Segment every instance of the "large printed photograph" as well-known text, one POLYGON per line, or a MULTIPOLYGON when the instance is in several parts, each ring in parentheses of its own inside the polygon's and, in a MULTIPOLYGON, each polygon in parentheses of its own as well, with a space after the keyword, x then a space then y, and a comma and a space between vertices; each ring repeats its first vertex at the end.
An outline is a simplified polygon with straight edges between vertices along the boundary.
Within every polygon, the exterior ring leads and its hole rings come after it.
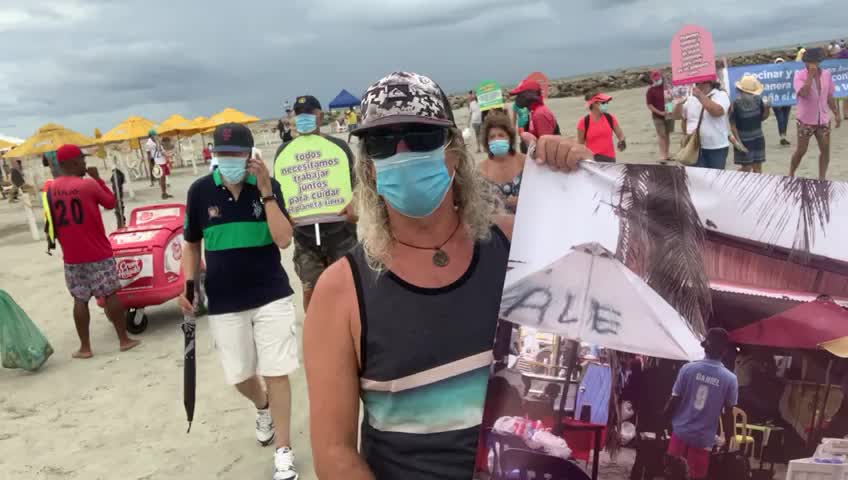
MULTIPOLYGON (((538 478, 648 478, 673 474, 676 462, 665 457, 675 434, 683 436, 682 417, 689 408, 707 411, 712 401, 734 417, 727 436, 719 416, 698 433, 708 442, 698 447, 715 455, 724 447, 747 460, 751 468, 769 472, 775 462, 810 454, 820 440, 843 428, 848 412, 842 411, 841 360, 826 348, 848 335, 848 212, 848 183, 705 169, 643 165, 606 165, 584 162, 576 174, 559 175, 527 162, 501 307, 475 474, 477 479, 538 478), (729 377, 697 377, 712 385, 690 393, 678 378, 682 366, 713 361, 722 363, 729 377), (727 333, 727 348, 717 355, 714 343, 704 341, 715 328, 727 333), (673 390, 682 399, 676 411, 665 411, 673 390), (736 395, 724 387, 734 377, 736 395), (632 461, 616 463, 618 456, 636 456, 632 461)), ((699 468, 684 454, 681 468, 699 468)))

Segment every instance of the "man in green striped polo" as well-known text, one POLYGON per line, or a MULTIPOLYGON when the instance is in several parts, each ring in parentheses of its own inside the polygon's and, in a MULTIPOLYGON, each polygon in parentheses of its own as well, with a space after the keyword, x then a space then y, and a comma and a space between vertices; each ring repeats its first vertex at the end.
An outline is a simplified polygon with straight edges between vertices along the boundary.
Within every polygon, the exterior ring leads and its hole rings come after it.
MULTIPOLYGON (((289 278, 282 266, 280 251, 291 243, 293 230, 285 208, 279 183, 271 177, 262 160, 250 158, 254 142, 250 129, 240 124, 224 124, 215 129, 213 154, 219 166, 212 173, 195 181, 189 189, 184 232, 183 269, 187 280, 198 279, 202 241, 205 252, 206 278, 210 331, 220 354, 226 380, 257 407, 256 440, 263 446, 276 443, 274 480, 292 480, 297 478, 289 436, 291 392, 288 376, 299 367, 295 331, 295 310, 289 278), (264 377, 265 388, 258 376, 264 377)), ((184 314, 193 315, 194 309, 184 296, 180 300, 184 314)))

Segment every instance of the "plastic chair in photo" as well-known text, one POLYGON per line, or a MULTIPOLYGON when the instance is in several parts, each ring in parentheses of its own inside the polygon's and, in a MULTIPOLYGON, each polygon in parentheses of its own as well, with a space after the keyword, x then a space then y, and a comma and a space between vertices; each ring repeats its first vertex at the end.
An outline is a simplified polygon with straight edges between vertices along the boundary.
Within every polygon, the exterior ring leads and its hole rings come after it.
POLYGON ((501 454, 501 462, 506 479, 515 480, 529 480, 530 478, 556 480, 590 480, 590 476, 573 462, 562 458, 547 455, 524 449, 508 449, 501 454), (535 473, 533 477, 529 476, 531 472, 535 473))
POLYGON ((493 464, 491 470, 491 480, 507 480, 506 471, 503 467, 502 459, 505 452, 514 449, 518 449, 522 450, 527 449, 526 443, 519 437, 512 435, 501 434, 490 430, 488 433, 487 444, 488 450, 493 452, 493 464))
POLYGON ((747 416, 746 412, 738 407, 733 407, 734 431, 733 440, 738 447, 746 456, 750 456, 753 452, 754 448, 754 438, 751 431, 748 427, 747 416))

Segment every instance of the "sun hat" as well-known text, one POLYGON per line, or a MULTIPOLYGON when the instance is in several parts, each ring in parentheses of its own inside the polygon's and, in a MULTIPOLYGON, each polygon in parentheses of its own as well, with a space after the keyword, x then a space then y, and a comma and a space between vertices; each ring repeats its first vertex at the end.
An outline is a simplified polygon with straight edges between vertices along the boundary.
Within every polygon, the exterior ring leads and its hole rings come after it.
POLYGON ((602 93, 598 93, 588 99, 585 105, 588 109, 592 104, 597 103, 604 103, 612 100, 612 97, 606 94, 602 93))
POLYGON ((83 153, 79 146, 71 144, 62 144, 56 151, 56 162, 61 163, 78 158, 88 156, 83 153))
POLYGON ((523 92, 528 91, 542 91, 541 85, 537 81, 527 78, 526 78, 520 82, 518 86, 509 92, 510 95, 516 95, 523 92))
POLYGON ((779 57, 775 59, 774 63, 776 64, 785 63, 785 60, 781 57, 779 57))
POLYGON ((740 80, 735 83, 736 88, 742 92, 749 93, 755 95, 759 95, 763 92, 764 88, 761 82, 753 75, 748 74, 743 76, 740 80))
POLYGON ((825 58, 825 54, 823 49, 819 48, 812 48, 806 50, 801 60, 805 63, 821 63, 825 58))
POLYGON ((649 73, 649 77, 651 81, 656 81, 661 79, 662 75, 660 71, 658 70, 653 70, 649 73))
POLYGON ((352 132, 354 136, 361 136, 373 128, 412 123, 454 128, 455 123, 451 107, 447 97, 439 85, 428 77, 416 73, 400 71, 392 73, 372 84, 366 91, 361 103, 362 121, 361 126, 352 132))
POLYGON ((254 145, 254 140, 251 130, 243 124, 235 123, 228 123, 217 126, 213 134, 214 144, 212 151, 217 153, 226 152, 242 153, 247 152, 251 152, 254 145))
POLYGON ((157 135, 157 133, 155 129, 151 128, 148 132, 148 136, 153 136, 157 135))

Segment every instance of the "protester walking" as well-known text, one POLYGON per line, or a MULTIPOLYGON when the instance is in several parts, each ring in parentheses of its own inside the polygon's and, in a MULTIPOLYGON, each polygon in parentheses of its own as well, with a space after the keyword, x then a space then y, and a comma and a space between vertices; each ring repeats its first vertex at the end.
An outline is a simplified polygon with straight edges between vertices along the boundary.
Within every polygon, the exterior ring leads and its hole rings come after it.
POLYGON ((165 153, 164 149, 155 130, 151 129, 148 133, 148 139, 145 144, 145 148, 149 161, 151 180, 151 186, 153 186, 153 181, 154 177, 153 172, 157 166, 160 172, 160 176, 158 180, 161 191, 161 199, 168 199, 173 197, 167 193, 167 178, 170 174, 170 168, 165 153))
POLYGON ((116 207, 116 197, 100 177, 97 168, 86 166, 85 155, 77 145, 61 145, 55 153, 62 174, 51 181, 46 192, 48 205, 55 238, 61 246, 67 287, 74 300, 73 313, 75 325, 80 341, 80 347, 72 356, 81 360, 93 357, 89 334, 90 317, 89 302, 92 297, 104 298, 105 303, 104 312, 116 330, 121 351, 130 350, 141 343, 127 336, 125 310, 116 294, 121 287, 110 241, 106 235, 99 207, 110 210, 116 207))
POLYGON ((691 96, 683 103, 676 107, 675 116, 682 115, 684 131, 688 135, 693 135, 697 131, 700 137, 700 150, 696 167, 725 170, 730 143, 729 134, 728 114, 731 103, 728 94, 720 88, 720 84, 714 79, 696 84, 691 96))
MULTIPOLYGON (((787 105, 783 106, 773 106, 772 108, 777 122, 780 139, 780 146, 788 146, 792 144, 786 138, 791 109, 791 105, 787 105)), ((777 58, 774 63, 777 64, 784 64, 785 60, 782 58, 777 58)))
POLYGON ((794 78, 794 87, 797 97, 796 116, 798 135, 798 143, 791 160, 789 176, 795 176, 800 163, 807 151, 811 137, 815 137, 820 150, 819 163, 819 179, 825 180, 830 158, 831 113, 834 115, 835 127, 839 128, 842 120, 834 97, 835 87, 830 71, 820 69, 820 64, 824 59, 824 51, 819 48, 811 48, 804 53, 803 60, 805 64, 805 68, 796 72, 794 78))
POLYGON ((731 346, 727 332, 719 327, 708 330, 706 339, 702 344, 706 355, 705 359, 687 364, 679 372, 666 408, 666 417, 671 420, 673 432, 669 444, 667 453, 673 457, 685 459, 688 465, 691 480, 701 480, 707 478, 709 466, 710 452, 715 445, 719 420, 723 423, 724 440, 723 451, 728 451, 734 431, 733 407, 737 405, 738 395, 737 377, 723 365, 721 360, 731 346))
POLYGON ((762 165, 766 159, 765 139, 762 127, 763 122, 768 118, 770 111, 767 104, 761 96, 764 88, 761 82, 753 75, 746 75, 735 84, 738 94, 731 107, 729 119, 734 137, 741 143, 741 147, 734 148, 734 163, 740 166, 740 171, 762 173, 762 165))
MULTIPOLYGON (((199 280, 201 245, 205 253, 205 290, 208 301, 208 324, 211 335, 219 352, 225 379, 256 406, 255 433, 257 440, 263 447, 275 443, 273 480, 297 480, 290 438, 291 392, 289 377, 299 366, 295 308, 289 279, 282 266, 280 250, 291 244, 292 230, 278 182, 272 178, 263 161, 251 158, 254 141, 251 130, 242 124, 228 123, 215 128, 213 153, 218 161, 218 168, 193 183, 187 196, 182 267, 186 280, 199 280)), ((195 308, 183 294, 179 301, 185 315, 195 315, 195 308)))
POLYGON ((664 80, 660 71, 655 70, 650 72, 651 87, 649 87, 646 93, 646 104, 651 114, 653 123, 655 127, 660 158, 660 162, 666 162, 670 161, 670 136, 673 131, 673 127, 674 123, 671 117, 671 112, 666 111, 665 90, 664 80))
POLYGON ((524 79, 518 86, 508 93, 516 96, 515 103, 519 108, 527 108, 530 113, 529 123, 527 129, 529 133, 537 138, 547 135, 560 135, 560 128, 553 113, 544 103, 541 86, 536 80, 524 79))
MULTIPOLYGON (((356 164, 355 206, 360 216, 360 245, 329 268, 319 280, 305 322, 304 353, 310 402, 311 437, 317 477, 324 479, 442 479, 467 480, 473 473, 500 299, 507 267, 512 216, 493 218, 472 158, 455 123, 447 97, 436 83, 422 75, 396 71, 369 87, 362 101, 363 122, 355 133, 362 141, 361 157, 356 164), (358 427, 360 398, 365 408, 362 429, 358 427)), ((579 159, 589 158, 590 152, 572 140, 548 137, 539 139, 535 155, 539 161, 571 170, 579 159)))
MULTIPOLYGON (((296 272, 302 284, 304 310, 308 309, 314 288, 319 277, 327 267, 343 256, 355 246, 357 242, 355 218, 352 206, 348 205, 339 213, 345 220, 314 225, 297 226, 294 230, 294 249, 293 260, 296 272)), ((296 129, 298 136, 318 136, 340 148, 346 155, 351 174, 351 182, 354 183, 354 156, 347 143, 334 137, 322 135, 320 131, 323 115, 320 102, 313 96, 306 95, 297 98, 294 107, 296 129)), ((286 149, 295 147, 298 142, 290 142, 280 146, 274 158, 278 158, 286 149)))
POLYGON ((481 144, 482 138, 481 134, 482 114, 480 107, 475 94, 472 90, 468 92, 469 109, 470 113, 469 126, 474 134, 477 154, 482 152, 481 144))
POLYGON ((23 174, 21 160, 12 161, 12 166, 10 170, 10 180, 12 187, 9 198, 9 203, 14 203, 18 201, 18 196, 20 195, 25 184, 25 180, 23 174))
POLYGON ((516 210, 520 189, 525 156, 517 153, 515 149, 516 141, 516 133, 509 118, 504 114, 493 114, 488 116, 482 127, 482 136, 487 142, 487 158, 479 164, 480 173, 493 190, 496 209, 514 214, 516 210))
POLYGON ((348 137, 347 142, 350 143, 352 136, 352 132, 355 131, 358 126, 358 116, 356 112, 353 107, 349 107, 349 109, 346 115, 346 120, 348 133, 348 137))
POLYGON ((615 116, 608 112, 609 103, 613 98, 603 93, 585 95, 586 104, 589 114, 581 118, 577 124, 578 141, 594 153, 594 160, 598 162, 612 163, 616 161, 616 156, 613 135, 618 139, 618 148, 622 153, 626 148, 626 140, 623 132, 615 116))

